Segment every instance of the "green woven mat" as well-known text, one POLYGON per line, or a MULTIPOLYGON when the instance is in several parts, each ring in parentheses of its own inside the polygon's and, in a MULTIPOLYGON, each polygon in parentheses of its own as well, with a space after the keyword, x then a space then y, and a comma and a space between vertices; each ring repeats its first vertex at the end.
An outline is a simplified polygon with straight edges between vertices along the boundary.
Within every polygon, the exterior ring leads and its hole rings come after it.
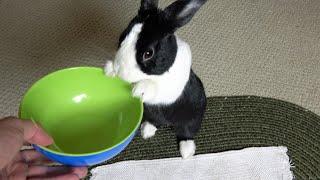
MULTIPOLYGON (((289 150, 289 154, 294 164, 293 171, 297 179, 320 179, 320 117, 313 113, 296 105, 289 103, 273 99, 250 96, 252 97, 244 96, 240 97, 214 97, 208 98, 208 103, 207 112, 200 132, 196 138, 197 154, 209 153, 213 153, 230 150, 240 149, 253 146, 257 147, 262 146, 287 146, 289 150)), ((169 127, 164 127, 157 131, 156 135, 152 138, 144 141, 138 134, 131 144, 119 156, 103 164, 112 163, 125 160, 134 160, 162 158, 179 156, 177 144, 173 131, 169 127)))

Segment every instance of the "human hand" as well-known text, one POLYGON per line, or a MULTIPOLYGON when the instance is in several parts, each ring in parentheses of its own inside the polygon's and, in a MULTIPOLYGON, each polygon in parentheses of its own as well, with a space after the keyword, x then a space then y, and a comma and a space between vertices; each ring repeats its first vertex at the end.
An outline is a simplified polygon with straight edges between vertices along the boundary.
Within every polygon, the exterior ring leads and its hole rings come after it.
POLYGON ((35 125, 32 121, 23 121, 13 117, 8 117, 0 120, 0 179, 19 180, 25 180, 23 179, 34 180, 52 180, 50 179, 58 180, 62 180, 69 179, 67 180, 79 179, 85 177, 87 173, 87 168, 83 167, 67 167, 63 166, 53 167, 44 165, 51 162, 39 153, 34 150, 26 150, 20 151, 21 147, 26 143, 30 143, 45 146, 47 146, 53 143, 53 139, 39 127, 35 125))

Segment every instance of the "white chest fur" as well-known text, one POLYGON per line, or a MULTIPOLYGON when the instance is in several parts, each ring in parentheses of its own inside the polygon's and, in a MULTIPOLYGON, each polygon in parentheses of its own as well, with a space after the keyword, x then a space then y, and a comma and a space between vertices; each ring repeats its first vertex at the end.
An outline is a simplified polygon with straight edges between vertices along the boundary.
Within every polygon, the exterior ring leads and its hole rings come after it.
POLYGON ((157 76, 150 76, 149 78, 156 83, 157 91, 155 97, 145 103, 154 104, 170 104, 174 102, 179 98, 182 93, 187 82, 188 82, 191 68, 191 58, 192 60, 190 48, 188 44, 181 40, 176 36, 178 49, 177 48, 177 53, 176 58, 173 64, 168 71, 161 75, 157 76))

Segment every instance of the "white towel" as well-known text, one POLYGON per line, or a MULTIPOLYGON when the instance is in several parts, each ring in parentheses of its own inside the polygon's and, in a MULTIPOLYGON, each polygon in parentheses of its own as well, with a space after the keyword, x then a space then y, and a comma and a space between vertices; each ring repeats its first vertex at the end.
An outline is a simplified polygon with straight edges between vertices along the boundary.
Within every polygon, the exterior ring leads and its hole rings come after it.
POLYGON ((108 165, 98 167, 92 170, 92 180, 212 180, 290 180, 294 179, 291 171, 291 167, 286 147, 260 147, 258 148, 251 148, 235 151, 230 151, 218 153, 199 155, 193 157, 189 159, 173 158, 152 160, 126 161, 108 165))

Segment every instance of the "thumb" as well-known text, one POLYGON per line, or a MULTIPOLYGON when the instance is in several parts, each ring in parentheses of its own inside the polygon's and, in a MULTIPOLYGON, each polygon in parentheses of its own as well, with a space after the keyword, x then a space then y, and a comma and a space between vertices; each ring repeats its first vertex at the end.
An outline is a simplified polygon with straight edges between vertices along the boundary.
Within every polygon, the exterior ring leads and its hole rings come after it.
POLYGON ((52 144, 53 140, 40 128, 35 125, 32 121, 23 121, 19 119, 13 117, 9 117, 1 120, 0 121, 0 170, 5 166, 12 161, 12 160, 20 150, 23 145, 24 141, 45 146, 52 144))
POLYGON ((32 144, 42 145, 43 146, 47 146, 53 143, 53 139, 41 128, 37 125, 31 121, 22 121, 21 120, 24 133, 24 140, 32 144))

